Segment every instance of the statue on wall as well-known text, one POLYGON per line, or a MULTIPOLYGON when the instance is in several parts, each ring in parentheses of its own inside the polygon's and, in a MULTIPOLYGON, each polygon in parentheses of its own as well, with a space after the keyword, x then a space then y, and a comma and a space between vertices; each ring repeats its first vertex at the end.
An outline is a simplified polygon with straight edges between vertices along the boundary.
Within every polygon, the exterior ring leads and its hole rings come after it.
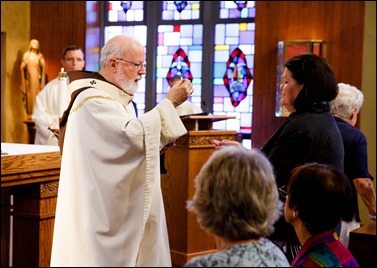
POLYGON ((35 39, 32 39, 29 44, 29 49, 23 54, 22 62, 20 67, 21 71, 21 90, 28 117, 30 119, 33 112, 36 97, 40 90, 44 87, 45 83, 45 61, 43 55, 40 51, 39 41, 35 39))

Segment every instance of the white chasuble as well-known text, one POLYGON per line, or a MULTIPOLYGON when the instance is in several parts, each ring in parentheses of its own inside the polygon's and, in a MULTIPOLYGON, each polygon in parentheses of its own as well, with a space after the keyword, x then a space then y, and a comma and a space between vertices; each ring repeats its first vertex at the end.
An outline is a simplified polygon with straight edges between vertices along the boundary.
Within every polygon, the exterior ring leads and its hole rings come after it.
POLYGON ((58 139, 54 135, 49 129, 49 127, 53 129, 59 129, 59 120, 62 116, 62 111, 61 105, 65 106, 65 110, 67 108, 70 101, 70 94, 67 88, 61 88, 59 79, 55 78, 48 83, 46 85, 37 95, 32 117, 35 123, 36 130, 36 134, 34 143, 44 145, 58 145, 58 139), (62 92, 67 91, 64 93, 62 92))
POLYGON ((51 266, 79 266, 122 267, 133 266, 166 267, 171 266, 170 252, 165 215, 160 183, 159 150, 163 145, 173 142, 187 132, 170 100, 164 100, 152 110, 137 118, 130 97, 118 88, 104 81, 96 79, 80 79, 72 82, 69 86, 71 91, 86 86, 93 86, 78 94, 67 122, 61 168, 52 249, 51 266))

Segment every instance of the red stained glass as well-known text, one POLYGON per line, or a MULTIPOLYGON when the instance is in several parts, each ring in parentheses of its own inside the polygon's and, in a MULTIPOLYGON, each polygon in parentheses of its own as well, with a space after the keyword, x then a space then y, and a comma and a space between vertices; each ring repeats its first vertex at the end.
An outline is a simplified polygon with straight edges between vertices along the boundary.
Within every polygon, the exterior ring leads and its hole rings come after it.
POLYGON ((247 1, 232 1, 237 5, 237 9, 240 11, 247 6, 247 1))
POLYGON ((237 47, 231 54, 228 61, 227 60, 226 69, 223 79, 225 87, 226 87, 230 95, 232 106, 237 107, 244 98, 245 100, 247 93, 247 89, 252 79, 251 73, 247 65, 245 54, 237 47))
POLYGON ((172 62, 168 72, 166 78, 170 86, 170 79, 176 75, 181 75, 187 79, 189 79, 191 82, 193 78, 191 71, 190 70, 190 62, 185 52, 180 47, 173 56, 172 62))

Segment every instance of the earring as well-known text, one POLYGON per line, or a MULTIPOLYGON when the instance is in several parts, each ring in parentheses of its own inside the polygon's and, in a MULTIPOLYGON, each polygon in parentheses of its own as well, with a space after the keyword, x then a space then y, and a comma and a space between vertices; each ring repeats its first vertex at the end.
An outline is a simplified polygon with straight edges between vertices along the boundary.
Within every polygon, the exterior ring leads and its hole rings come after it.
POLYGON ((293 211, 293 218, 296 218, 296 211, 293 211))

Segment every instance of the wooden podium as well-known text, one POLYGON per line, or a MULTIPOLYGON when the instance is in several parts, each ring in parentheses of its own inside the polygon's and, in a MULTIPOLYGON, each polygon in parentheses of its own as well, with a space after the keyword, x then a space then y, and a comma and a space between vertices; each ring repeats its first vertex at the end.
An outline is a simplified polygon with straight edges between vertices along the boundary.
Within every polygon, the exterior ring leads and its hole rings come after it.
POLYGON ((224 139, 235 140, 237 132, 225 130, 212 130, 212 123, 217 121, 235 118, 234 116, 193 115, 182 117, 188 133, 180 138, 176 142, 176 146, 171 147, 165 154, 165 166, 167 170, 167 174, 161 176, 162 179, 161 184, 164 201, 168 230, 172 262, 173 266, 178 266, 182 267, 187 261, 193 257, 209 253, 216 252, 216 247, 215 238, 200 228, 196 218, 196 214, 191 212, 186 209, 186 201, 192 198, 195 191, 194 180, 203 165, 215 150, 212 140, 216 139, 220 140, 224 139))

